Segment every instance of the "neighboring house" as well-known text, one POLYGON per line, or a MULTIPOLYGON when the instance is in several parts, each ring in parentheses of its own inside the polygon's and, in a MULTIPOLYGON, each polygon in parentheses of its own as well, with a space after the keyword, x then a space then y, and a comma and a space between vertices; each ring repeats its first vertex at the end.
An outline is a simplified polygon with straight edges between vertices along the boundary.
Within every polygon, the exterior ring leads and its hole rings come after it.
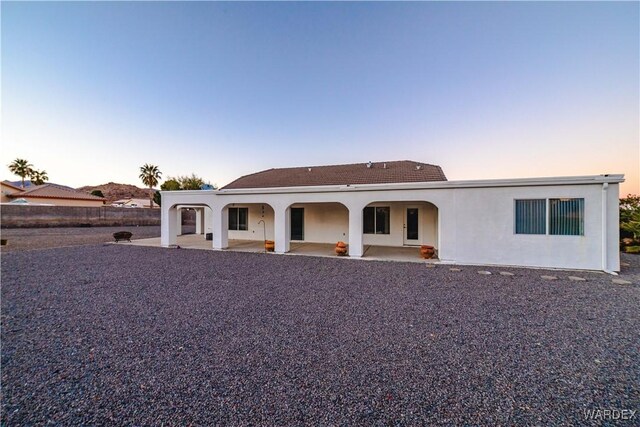
POLYGON ((60 206, 75 206, 98 207, 103 206, 106 200, 103 198, 97 197, 90 194, 79 191, 72 188, 56 184, 48 183, 41 185, 31 185, 25 189, 17 188, 18 191, 12 191, 16 188, 11 188, 12 185, 3 180, 2 185, 2 203, 8 203, 16 199, 25 199, 27 203, 35 205, 40 204, 60 206), (8 200, 5 202, 5 195, 8 200), (7 194, 4 193, 6 188, 7 194))
MULTIPOLYGON (((130 198, 128 199, 123 199, 112 202, 112 206, 116 207, 133 208, 149 208, 150 204, 150 199, 130 198)), ((155 202, 151 202, 154 208, 159 207, 155 202)))
POLYGON ((2 181, 0 184, 0 203, 8 203, 12 201, 11 195, 17 193, 24 191, 20 186, 7 181, 2 181))
POLYGON ((264 223, 267 239, 274 240, 277 253, 288 253, 292 241, 325 243, 348 242, 350 257, 362 257, 366 245, 383 246, 408 246, 433 245, 441 262, 468 264, 488 264, 619 271, 618 203, 619 183, 624 181, 623 175, 615 175, 463 181, 447 181, 440 167, 411 161, 394 161, 360 164, 271 169, 242 177, 219 190, 207 191, 163 191, 161 244, 165 247, 176 243, 178 213, 181 208, 197 208, 196 231, 212 233, 213 249, 227 249, 229 239, 262 240, 264 223))

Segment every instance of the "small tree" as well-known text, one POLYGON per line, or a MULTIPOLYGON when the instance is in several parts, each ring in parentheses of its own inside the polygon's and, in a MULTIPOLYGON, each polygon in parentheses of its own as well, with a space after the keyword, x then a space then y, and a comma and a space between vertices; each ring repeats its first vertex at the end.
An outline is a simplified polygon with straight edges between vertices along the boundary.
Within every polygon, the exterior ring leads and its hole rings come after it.
POLYGON ((150 191, 149 195, 150 203, 150 208, 153 208, 153 193, 152 191, 153 187, 157 185, 162 174, 157 166, 149 164, 145 164, 144 166, 140 167, 140 173, 139 177, 145 185, 149 187, 150 191))
POLYGON ((160 191, 155 191, 154 195, 153 196, 153 202, 157 204, 159 206, 161 206, 161 195, 160 191))
POLYGON ((191 176, 180 176, 175 178, 180 184, 180 188, 183 190, 200 190, 202 186, 207 183, 202 178, 192 173, 191 176))
POLYGON ((32 169, 29 174, 30 179, 33 184, 36 185, 40 185, 44 184, 48 179, 48 176, 46 171, 44 170, 40 171, 33 169, 32 169))
POLYGON ((12 163, 8 165, 10 171, 14 174, 21 177, 21 187, 24 188, 24 179, 31 174, 32 170, 32 166, 27 160, 16 158, 12 163))
POLYGON ((620 200, 620 226, 621 230, 628 233, 633 236, 633 239, 637 241, 640 240, 640 196, 636 195, 628 194, 627 197, 620 200))
POLYGON ((101 190, 97 189, 93 189, 90 194, 97 197, 104 198, 106 198, 105 197, 101 190))
POLYGON ((179 182, 174 178, 169 177, 171 178, 168 179, 160 186, 161 190, 166 191, 174 191, 181 190, 181 186, 179 182))

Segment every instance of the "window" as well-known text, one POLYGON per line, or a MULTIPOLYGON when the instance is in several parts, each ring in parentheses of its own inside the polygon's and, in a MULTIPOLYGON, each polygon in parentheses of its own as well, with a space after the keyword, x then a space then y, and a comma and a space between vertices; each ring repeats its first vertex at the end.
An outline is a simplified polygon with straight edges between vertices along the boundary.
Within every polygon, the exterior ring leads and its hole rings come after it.
POLYGON ((584 198, 570 198, 568 199, 547 199, 533 199, 515 200, 515 234, 522 234, 576 235, 584 235, 584 198))
POLYGON ((584 235, 584 198, 576 198, 574 199, 549 199, 549 234, 554 235, 584 235))
POLYGON ((248 208, 228 208, 229 216, 229 225, 228 229, 231 230, 245 231, 248 230, 248 208))
POLYGON ((546 234, 546 199, 527 199, 525 200, 515 200, 515 234, 546 234))
POLYGON ((363 234, 390 234, 390 207, 365 207, 363 211, 363 234))

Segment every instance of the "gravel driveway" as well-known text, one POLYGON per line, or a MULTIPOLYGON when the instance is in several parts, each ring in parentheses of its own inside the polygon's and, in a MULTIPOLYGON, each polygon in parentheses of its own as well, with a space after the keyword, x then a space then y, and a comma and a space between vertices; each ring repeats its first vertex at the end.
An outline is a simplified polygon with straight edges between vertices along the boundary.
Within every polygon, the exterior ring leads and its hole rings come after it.
POLYGON ((71 425, 117 424, 122 425, 392 425, 440 424, 507 425, 584 425, 584 409, 640 409, 640 315, 640 285, 613 285, 608 274, 487 268, 493 275, 479 275, 477 267, 460 267, 462 271, 450 271, 448 267, 427 268, 421 264, 125 246, 99 245, 2 254, 2 425, 71 425), (569 274, 588 279, 584 282, 567 280, 569 274), (554 274, 559 280, 541 280, 544 274, 554 274), (515 276, 501 276, 498 271, 510 271, 515 276))

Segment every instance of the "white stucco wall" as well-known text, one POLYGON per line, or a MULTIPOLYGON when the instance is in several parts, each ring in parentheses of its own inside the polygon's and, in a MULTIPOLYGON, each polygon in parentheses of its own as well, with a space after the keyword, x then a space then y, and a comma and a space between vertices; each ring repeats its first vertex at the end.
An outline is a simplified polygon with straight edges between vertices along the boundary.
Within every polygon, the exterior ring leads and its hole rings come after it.
POLYGON ((162 245, 175 243, 175 227, 171 223, 174 207, 179 204, 198 204, 212 209, 206 216, 206 231, 214 233, 213 248, 227 247, 227 238, 245 238, 261 240, 262 230, 258 225, 260 204, 267 204, 273 208, 265 217, 268 227, 267 238, 276 241, 276 252, 287 252, 289 248, 289 208, 298 206, 305 207, 305 242, 325 242, 348 241, 350 256, 361 256, 364 244, 401 246, 403 242, 404 210, 406 206, 421 206, 420 243, 436 245, 440 260, 464 264, 489 264, 619 271, 618 236, 618 183, 623 181, 622 175, 602 176, 447 182, 432 183, 301 188, 163 192, 163 207, 162 245), (585 236, 516 235, 514 228, 515 215, 514 200, 533 198, 584 198, 585 236), (371 203, 391 206, 391 233, 387 235, 362 235, 362 209, 371 203), (226 207, 232 203, 238 206, 254 204, 249 213, 249 230, 245 232, 227 232, 226 207), (347 208, 340 207, 334 203, 340 203, 347 208))
POLYGON ((447 221, 448 230, 454 226, 456 236, 454 249, 447 255, 454 261, 465 263, 559 267, 571 266, 580 269, 594 269, 600 267, 602 254, 600 246, 602 231, 601 202, 601 186, 549 186, 545 187, 494 188, 480 190, 474 189, 455 189, 454 194, 453 221, 447 221), (546 199, 549 198, 584 198, 584 236, 542 235, 515 234, 515 199, 546 199))
POLYGON ((309 203, 305 204, 295 204, 290 207, 295 208, 304 208, 304 241, 315 243, 335 243, 339 241, 343 241, 348 243, 349 227, 349 210, 344 206, 337 203, 309 203))

